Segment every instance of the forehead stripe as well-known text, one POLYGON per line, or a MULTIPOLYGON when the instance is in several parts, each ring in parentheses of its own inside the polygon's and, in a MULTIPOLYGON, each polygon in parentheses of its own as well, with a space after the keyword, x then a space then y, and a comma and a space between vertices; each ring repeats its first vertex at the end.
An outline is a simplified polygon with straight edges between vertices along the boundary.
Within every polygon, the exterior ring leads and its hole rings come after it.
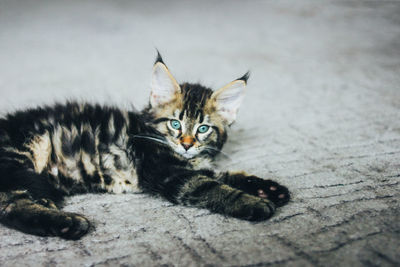
POLYGON ((204 119, 204 115, 202 111, 200 114, 200 118, 199 123, 203 123, 204 119))
POLYGON ((212 90, 201 86, 197 84, 184 84, 181 86, 183 93, 183 111, 186 111, 187 116, 194 118, 197 118, 200 114, 201 120, 204 115, 203 109, 207 101, 212 94, 212 90))
POLYGON ((179 119, 182 120, 184 115, 185 109, 182 109, 181 113, 179 115, 179 119))

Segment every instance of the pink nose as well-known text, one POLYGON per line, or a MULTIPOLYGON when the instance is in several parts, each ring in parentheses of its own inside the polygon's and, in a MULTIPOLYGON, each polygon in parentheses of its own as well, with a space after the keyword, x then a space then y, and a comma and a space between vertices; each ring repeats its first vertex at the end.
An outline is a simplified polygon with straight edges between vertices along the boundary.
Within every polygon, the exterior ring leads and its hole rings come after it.
POLYGON ((191 147, 194 145, 191 143, 182 143, 182 145, 186 151, 191 147))
POLYGON ((186 151, 191 147, 194 145, 195 141, 193 137, 189 136, 185 136, 181 137, 181 144, 184 148, 186 151))

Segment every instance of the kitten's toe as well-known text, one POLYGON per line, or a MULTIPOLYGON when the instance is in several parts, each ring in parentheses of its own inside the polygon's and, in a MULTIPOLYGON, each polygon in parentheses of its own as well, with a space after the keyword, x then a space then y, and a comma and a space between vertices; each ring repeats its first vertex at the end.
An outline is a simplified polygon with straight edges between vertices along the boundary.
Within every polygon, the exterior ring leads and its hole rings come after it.
POLYGON ((251 221, 260 221, 265 220, 271 217, 274 213, 275 209, 275 204, 270 201, 258 198, 254 196, 247 194, 243 194, 240 199, 238 199, 234 206, 235 207, 231 215, 235 217, 251 221))
POLYGON ((257 193, 256 195, 261 198, 270 200, 271 201, 278 207, 282 206, 289 202, 290 198, 290 194, 288 189, 274 181, 270 180, 259 180, 255 185, 257 189, 257 193))
POLYGON ((86 218, 81 215, 73 213, 66 213, 66 216, 63 224, 58 225, 57 234, 55 234, 63 238, 68 239, 75 240, 80 238, 88 232, 90 228, 90 223, 86 218))
POLYGON ((275 184, 273 186, 269 186, 268 199, 274 203, 277 207, 280 207, 288 203, 290 199, 290 194, 288 189, 287 188, 272 181, 271 182, 275 184))
POLYGON ((51 200, 49 199, 44 198, 37 200, 36 203, 45 207, 46 207, 50 209, 58 209, 54 202, 51 200))
POLYGON ((265 190, 259 189, 257 191, 259 197, 264 198, 264 199, 268 198, 268 195, 263 191, 265 190))

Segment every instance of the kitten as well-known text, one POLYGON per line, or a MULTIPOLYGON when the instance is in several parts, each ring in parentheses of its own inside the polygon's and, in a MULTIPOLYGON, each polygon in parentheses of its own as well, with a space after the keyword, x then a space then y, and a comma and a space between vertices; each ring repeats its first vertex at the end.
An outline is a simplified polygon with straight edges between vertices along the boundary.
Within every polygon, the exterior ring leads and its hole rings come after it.
POLYGON ((83 215, 62 211, 60 207, 65 196, 93 192, 125 193, 139 191, 161 196, 173 203, 208 209, 213 212, 253 221, 265 220, 273 214, 276 207, 286 204, 290 197, 288 189, 275 182, 240 173, 225 172, 219 173, 212 170, 210 163, 220 151, 227 139, 227 129, 234 122, 245 91, 248 74, 215 91, 200 85, 187 83, 178 84, 158 54, 153 70, 150 99, 149 105, 140 113, 112 107, 72 102, 15 112, 0 120, 0 220, 3 224, 27 233, 45 236, 59 236, 66 239, 78 239, 89 231, 90 223, 83 215))

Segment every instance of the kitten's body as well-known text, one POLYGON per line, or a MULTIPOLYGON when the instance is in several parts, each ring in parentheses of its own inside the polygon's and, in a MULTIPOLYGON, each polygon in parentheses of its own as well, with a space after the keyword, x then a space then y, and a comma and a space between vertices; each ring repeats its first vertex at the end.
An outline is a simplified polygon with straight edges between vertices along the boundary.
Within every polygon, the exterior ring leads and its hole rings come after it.
POLYGON ((226 141, 226 129, 234 120, 246 80, 246 76, 215 92, 197 84, 177 84, 159 57, 155 65, 150 105, 141 113, 126 111, 113 107, 74 103, 27 110, 8 115, 5 119, 0 119, 0 220, 5 224, 29 233, 41 235, 55 235, 72 239, 78 238, 87 232, 90 224, 82 215, 60 211, 57 206, 64 196, 90 192, 128 193, 140 190, 162 196, 174 203, 207 208, 212 211, 248 220, 264 220, 272 215, 276 205, 283 205, 290 199, 287 189, 274 182, 239 173, 217 173, 207 167, 226 141))

